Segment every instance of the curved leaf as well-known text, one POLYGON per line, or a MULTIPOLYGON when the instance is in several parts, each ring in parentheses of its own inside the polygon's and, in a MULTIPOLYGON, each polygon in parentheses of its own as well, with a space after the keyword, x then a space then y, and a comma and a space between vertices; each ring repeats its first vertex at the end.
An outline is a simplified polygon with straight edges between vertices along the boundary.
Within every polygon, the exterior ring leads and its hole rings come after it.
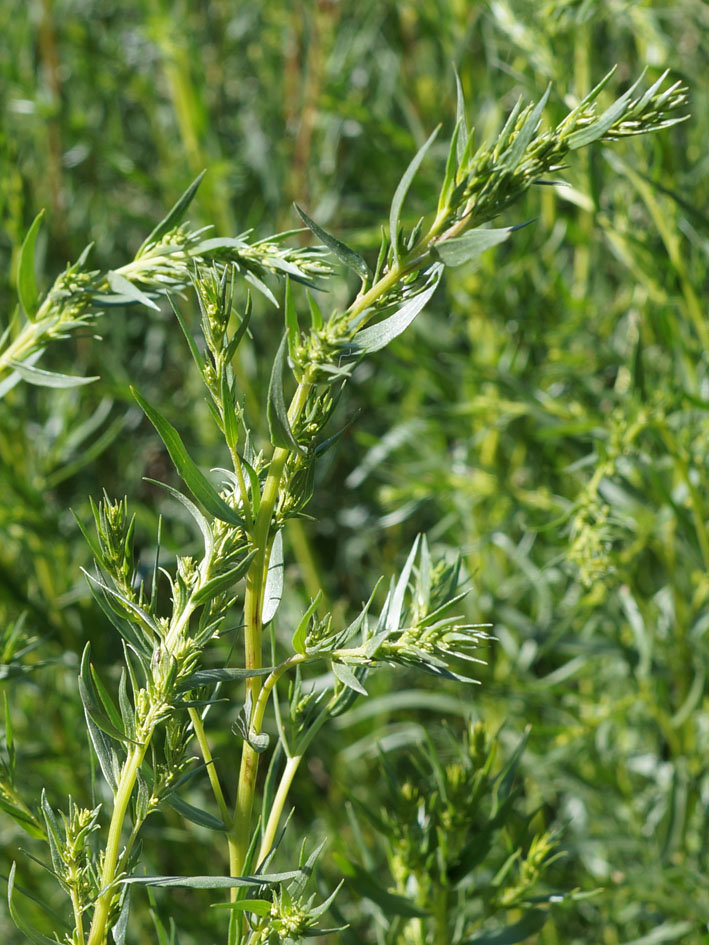
POLYGON ((246 555, 242 561, 232 569, 225 573, 217 576, 204 584, 192 597, 193 603, 199 605, 225 591, 232 586, 245 575, 252 560, 256 553, 255 549, 246 555))
POLYGON ((407 301, 397 312, 380 322, 363 329, 354 336, 353 345, 358 353, 370 353, 380 350, 406 330, 428 302, 436 290, 444 267, 440 262, 431 267, 428 286, 415 296, 407 301))
POLYGON ((23 242, 20 253, 17 280, 17 289, 19 298, 26 315, 33 322, 38 309, 38 292, 35 275, 35 249, 37 237, 45 212, 43 208, 36 216, 23 242))
POLYGON ((155 310, 159 310, 159 306, 146 294, 142 291, 130 281, 118 272, 114 271, 108 271, 107 277, 110 287, 116 295, 125 297, 133 301, 155 310))
POLYGON ((81 377, 46 371, 21 362, 9 361, 8 365, 25 381, 36 386, 55 388, 70 388, 89 384, 99 380, 99 376, 81 377))
POLYGON ((243 526, 243 520, 235 510, 231 509, 190 457, 176 429, 131 386, 131 392, 162 439, 178 472, 195 496, 212 515, 234 526, 243 526))
POLYGON ((16 863, 13 862, 8 879, 8 903, 10 914, 14 923, 27 939, 36 945, 57 945, 57 940, 44 935, 30 926, 22 917, 17 910, 14 901, 16 863))
POLYGON ((284 584, 284 563, 282 529, 274 536, 267 573, 262 614, 262 622, 264 627, 273 619, 280 603, 284 584))
POLYGON ((308 216, 298 204, 294 204, 296 210, 307 226, 322 243, 326 245, 341 262, 357 274, 364 282, 371 278, 371 272, 364 258, 354 250, 327 232, 308 216))
POLYGON ((189 877, 175 876, 161 876, 129 877, 120 881, 124 884, 133 884, 149 886, 196 888, 207 889, 218 889, 254 886, 286 882, 298 876, 301 871, 295 870, 279 873, 265 874, 238 877, 201 875, 189 877))
POLYGON ((268 392, 267 414, 271 441, 274 446, 303 453, 303 450, 294 438, 288 418, 283 389, 283 374, 286 361, 286 353, 288 345, 288 332, 284 334, 274 359, 268 392))
POLYGON ((394 264, 398 266, 398 232, 400 215, 404 200, 415 175, 429 149, 436 137, 440 129, 440 124, 435 129, 424 144, 415 155, 401 179, 393 197, 390 212, 390 237, 394 258, 394 264))
POLYGON ((494 229, 475 229, 459 237, 455 237, 435 245, 431 251, 433 256, 441 261, 446 266, 455 267, 471 261, 479 256, 486 250, 505 241, 513 231, 513 227, 494 229))
POLYGON ((149 246, 158 243, 164 234, 179 224, 191 202, 206 172, 202 171, 199 175, 181 196, 161 222, 156 226, 143 243, 137 255, 138 259, 149 246))

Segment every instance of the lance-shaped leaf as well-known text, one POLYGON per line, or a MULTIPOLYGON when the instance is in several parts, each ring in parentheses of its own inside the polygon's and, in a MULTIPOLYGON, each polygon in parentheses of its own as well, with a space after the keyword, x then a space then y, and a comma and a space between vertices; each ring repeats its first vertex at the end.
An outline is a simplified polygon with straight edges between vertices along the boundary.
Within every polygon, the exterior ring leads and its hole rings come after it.
POLYGON ((18 911, 14 900, 16 863, 13 862, 8 878, 8 901, 9 911, 13 921, 19 930, 33 945, 57 945, 57 940, 44 935, 28 924, 18 911))
POLYGON ((284 581, 284 559, 282 529, 274 537, 270 556, 265 585, 262 615, 262 623, 264 627, 273 619, 280 603, 283 591, 284 581))
POLYGON ((82 377, 46 371, 21 362, 9 361, 8 365, 26 382, 36 386, 54 388, 72 388, 92 383, 100 378, 98 376, 82 377))
POLYGON ((295 653, 305 654, 306 650, 305 644, 310 620, 313 615, 316 611, 322 598, 322 591, 319 590, 308 609, 301 619, 292 637, 292 646, 295 653))
POLYGON ((145 476, 144 481, 149 482, 165 490, 185 507, 197 524, 203 536, 205 551, 205 558, 210 562, 213 554, 213 537, 211 529, 207 520, 197 507, 183 494, 169 485, 145 476))
POLYGON ((398 266, 398 234, 400 215, 404 200, 416 173, 440 129, 440 124, 434 130, 427 140, 414 157, 402 177, 393 197, 390 212, 390 237, 394 258, 394 264, 398 266))
POLYGON ((273 665, 256 669, 240 668, 217 668, 197 671, 180 683, 179 690, 186 691, 222 682, 231 682, 253 677, 269 675, 273 670, 273 665))
POLYGON ((235 567, 228 571, 211 579, 195 592, 192 598, 194 604, 199 605, 230 589, 245 575, 252 560, 256 553, 256 548, 247 554, 235 567))
POLYGON ((138 303, 155 310, 159 310, 159 306, 146 294, 121 274, 115 271, 111 271, 107 273, 108 282, 113 292, 134 302, 138 303))
POLYGON ((45 211, 41 210, 35 218, 24 240, 21 248, 18 268, 17 287, 19 298, 28 320, 33 321, 38 309, 38 292, 34 270, 36 241, 45 211))
POLYGON ((426 288, 405 303, 397 312, 380 322, 363 329, 355 335, 352 345, 358 354, 365 354, 380 350, 401 334, 414 320, 428 302, 436 290, 444 268, 442 264, 438 263, 431 267, 429 283, 426 288))
POLYGON ((397 630, 400 626, 403 608, 404 600, 411 572, 413 568, 414 561, 418 552, 421 536, 417 536, 414 542, 406 562, 397 583, 392 596, 385 606, 387 610, 386 622, 385 625, 387 630, 392 631, 397 630))
POLYGON ((300 874, 299 869, 285 872, 234 877, 228 876, 218 876, 200 875, 188 877, 163 875, 149 876, 133 876, 120 880, 124 884, 130 884, 150 886, 216 889, 247 887, 280 883, 292 880, 300 874))
POLYGON ((268 394, 267 415, 271 442, 275 446, 303 453, 302 449, 295 439, 288 418, 283 389, 283 375, 286 362, 286 353, 288 346, 288 335, 286 331, 283 336, 274 360, 269 385, 268 394))
POLYGON ((224 831, 228 829, 226 825, 218 818, 211 814, 185 801, 174 793, 172 793, 165 798, 165 803, 188 820, 199 825, 211 830, 224 831))
POLYGON ((588 126, 570 134, 566 142, 569 148, 573 150, 586 146, 602 138, 622 115, 631 98, 644 76, 644 71, 636 82, 597 119, 588 126))
POLYGON ((351 690, 366 696, 369 694, 353 671, 347 664, 333 660, 331 664, 333 673, 338 680, 351 690))
POLYGON ((272 902, 265 900, 244 899, 238 901, 223 903, 215 903, 210 906, 216 909, 226 909, 239 912, 250 912, 262 916, 268 916, 272 907, 272 902))
POLYGON ((457 69, 454 69, 456 84, 456 124, 459 129, 459 133, 456 140, 456 150, 458 162, 460 163, 464 154, 468 133, 464 94, 461 81, 457 69))
POLYGON ((431 251, 431 255, 442 262, 445 266, 454 267, 471 261, 479 256, 486 250, 507 240, 516 227, 507 227, 495 229, 475 229, 459 237, 454 237, 435 245, 431 251))
POLYGON ((364 281, 371 279, 371 272, 364 258, 353 249, 330 234, 321 227, 298 205, 294 204, 296 210, 307 226, 322 243, 326 245, 339 260, 358 275, 364 281))
POLYGON ((121 743, 131 742, 136 743, 125 734, 120 713, 112 701, 109 695, 101 683, 99 689, 97 683, 98 678, 90 663, 90 643, 86 644, 82 658, 80 673, 78 679, 79 693, 87 716, 105 733, 121 743))
POLYGON ((205 172, 204 170, 187 189, 178 200, 169 212, 147 237, 137 255, 138 259, 150 245, 157 244, 164 235, 179 224, 191 202, 200 184, 205 172))
POLYGON ((163 441, 178 472, 195 496, 212 515, 234 526, 242 526, 243 520, 236 511, 229 507, 206 477, 199 469, 189 455, 176 429, 131 386, 133 395, 157 431, 163 441))
POLYGON ((518 132, 505 156, 504 167, 510 172, 514 172, 518 165, 537 128, 551 91, 550 84, 542 97, 529 114, 523 126, 518 132))

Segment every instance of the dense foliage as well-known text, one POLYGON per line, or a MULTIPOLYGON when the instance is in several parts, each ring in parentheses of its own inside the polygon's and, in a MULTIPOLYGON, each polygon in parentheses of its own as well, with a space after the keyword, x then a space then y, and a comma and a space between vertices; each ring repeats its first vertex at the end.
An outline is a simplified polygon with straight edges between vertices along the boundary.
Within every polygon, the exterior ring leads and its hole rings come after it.
MULTIPOLYGON (((707 929, 709 700, 706 692, 709 571, 707 254, 709 247, 707 8, 704 3, 548 2, 190 3, 45 1, 0 9, 0 256, 1 331, 11 325, 0 352, 0 681, 5 697, 0 794, 3 822, 0 873, 15 884, 12 907, 0 913, 3 941, 27 942, 29 927, 77 936, 66 903, 101 886, 97 865, 80 857, 104 849, 111 802, 111 725, 138 772, 140 659, 133 692, 120 680, 124 657, 117 621, 143 655, 155 717, 155 752, 138 777, 127 853, 152 875, 222 874, 257 857, 215 831, 234 803, 240 756, 281 739, 281 756, 261 765, 262 853, 275 841, 277 781, 286 770, 293 814, 268 869, 291 876, 246 887, 251 905, 232 908, 231 937, 286 942, 299 921, 339 928, 322 941, 394 943, 704 943, 707 929), (217 675, 243 648, 240 610, 224 592, 261 557, 263 578, 276 531, 268 521, 255 543, 237 490, 199 472, 242 462, 250 497, 267 484, 271 443, 282 452, 289 500, 277 509, 286 552, 282 597, 274 626, 274 662, 319 654, 321 675, 278 677, 282 716, 255 727, 244 687, 257 699, 262 685, 217 675), (375 303, 387 314, 425 296, 426 305, 402 337, 360 336, 357 305, 388 267, 398 276, 375 303), (643 96, 669 70, 656 95, 679 81, 689 89, 688 121, 636 138, 631 132, 664 124, 643 96), (175 669, 153 657, 185 613, 185 587, 202 611, 175 669), (596 142, 580 102, 616 66, 597 99, 598 115, 646 74, 596 142), (344 362, 349 382, 285 415, 289 395, 306 383, 340 382, 344 362), (199 702, 213 698, 215 680, 222 686, 207 718, 214 765, 199 763, 199 702), (486 244, 445 244, 471 223, 462 210, 473 197, 486 244), (464 668, 460 642, 444 635, 467 634, 486 664, 464 668), (498 136, 520 97, 544 110, 516 113, 510 128, 526 146, 498 136), (207 173, 161 230, 155 223, 205 168, 207 173), (422 158, 404 200, 398 182, 417 151, 422 158), (249 439, 227 419, 229 403, 248 417, 249 439), (340 313, 330 334, 320 331, 318 310, 340 313), (203 512, 174 497, 187 483, 203 512), (173 578, 153 579, 158 533, 161 563, 173 578), (574 109, 579 126, 555 135, 574 109), (357 619, 374 590, 370 623, 357 619), (42 371, 93 382, 51 381, 42 371), (331 702, 308 694, 314 680, 331 702)), ((128 941, 180 942, 225 941, 223 891, 134 887, 128 941)))

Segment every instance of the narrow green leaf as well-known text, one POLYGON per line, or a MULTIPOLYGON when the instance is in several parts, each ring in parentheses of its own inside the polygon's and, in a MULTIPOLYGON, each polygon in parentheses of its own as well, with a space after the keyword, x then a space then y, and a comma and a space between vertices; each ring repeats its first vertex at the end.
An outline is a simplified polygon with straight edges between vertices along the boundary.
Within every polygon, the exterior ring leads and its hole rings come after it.
POLYGON ((465 153, 466 144, 468 137, 468 132, 464 94, 461 81, 457 69, 454 69, 456 84, 456 123, 460 130, 456 140, 456 152, 459 165, 465 153))
POLYGON ((78 683, 80 697, 87 715, 100 730, 122 744, 133 740, 129 739, 123 730, 122 723, 116 726, 114 719, 121 723, 120 715, 114 705, 110 716, 104 705, 100 695, 95 686, 95 675, 90 663, 90 644, 86 644, 82 658, 78 683))
POLYGON ((168 301, 171 306, 186 339, 189 348, 193 358, 202 376, 204 376, 205 366, 204 360, 187 325, 172 296, 168 295, 168 301))
POLYGON ((285 300, 284 308, 285 310, 285 327, 288 344, 289 355, 292 363, 295 363, 296 348, 298 343, 299 327, 297 313, 293 296, 292 286, 290 277, 286 277, 285 300))
POLYGON ((390 599, 388 603, 385 628, 390 632, 398 629, 400 625, 405 595, 415 559, 419 548, 421 536, 417 535, 390 599))
POLYGON ((364 687, 351 668, 347 664, 333 660, 331 664, 332 670, 336 678, 346 686, 356 692, 366 696, 368 695, 367 691, 364 687))
POLYGON ((83 571, 89 581, 89 585, 92 595, 107 618, 128 644, 138 653, 149 660, 152 653, 152 642, 142 628, 139 629, 122 615, 117 614, 109 602, 109 593, 106 586, 93 576, 83 571))
POLYGON ((196 522, 202 534, 204 540, 205 556, 206 560, 211 560, 213 552, 213 537, 210 525, 206 518, 190 499, 176 489, 169 485, 145 476, 144 480, 163 489, 170 495, 183 505, 196 522))
POLYGON ((236 511, 229 507, 206 477, 199 469, 187 452, 176 429, 131 386, 131 391, 136 400, 161 437, 179 474, 195 496, 209 512, 217 518, 234 526, 243 526, 243 520, 236 511))
POLYGON ((18 268, 17 287, 19 299, 26 315, 30 321, 34 321, 39 306, 38 295, 35 273, 35 247, 38 234, 44 215, 45 211, 41 210, 35 218, 26 235, 21 248, 18 268))
POLYGON ((90 739, 94 748, 102 772, 107 783, 115 795, 118 786, 119 774, 119 765, 117 761, 117 756, 107 736, 95 723, 85 709, 85 717, 90 739))
POLYGON ((323 318, 322 311, 312 294, 307 290, 307 296, 311 317, 311 323, 313 331, 317 331, 323 326, 323 318))
POLYGON ((516 945, 538 932, 546 922, 548 915, 545 911, 536 909, 527 913, 521 920, 502 929, 490 932, 484 932, 462 941, 460 945, 516 945))
POLYGON ((211 904, 211 908, 218 909, 226 909, 234 911, 243 912, 247 911, 261 916, 265 916, 269 915, 272 905, 269 901, 264 900, 245 899, 237 901, 222 903, 215 903, 211 904))
POLYGON ((224 823, 218 818, 211 814, 185 801, 174 793, 170 793, 165 799, 165 803, 188 820, 199 825, 211 830, 224 831, 228 829, 224 823))
POLYGON ((321 227, 298 205, 294 204, 296 210, 307 226, 323 244, 325 244, 342 263, 353 271, 364 281, 371 279, 371 272, 364 258, 353 249, 330 234, 321 227))
POLYGON ((180 684, 179 691, 187 691, 222 682, 231 682, 248 678, 269 675, 275 667, 269 666, 256 669, 236 668, 221 668, 196 671, 180 684))
POLYGON ((403 305, 398 311, 381 322, 363 329, 354 336, 353 345, 358 353, 365 354, 380 350, 401 334, 414 320, 428 302, 436 290, 443 271, 443 265, 438 263, 431 267, 429 282, 427 287, 403 305))
POLYGON ((457 123, 451 138, 443 183, 440 190, 440 194, 436 213, 440 213, 447 205, 451 194, 455 186, 459 158, 458 155, 458 143, 461 132, 461 124, 457 123))
POLYGON ((55 388, 72 388, 92 383, 99 380, 99 376, 81 377, 46 371, 21 362, 9 361, 8 365, 25 381, 36 386, 55 388))
POLYGON ((122 716, 118 708, 115 704, 110 694, 104 685, 94 667, 93 664, 89 664, 91 676, 96 691, 100 699, 107 716, 116 730, 120 732, 124 732, 122 716))
POLYGON ((520 129, 505 156, 504 166, 509 172, 513 172, 517 167, 536 130, 549 97, 552 85, 548 85, 546 90, 542 97, 528 116, 522 128, 520 129))
POLYGON ((164 235, 179 224, 191 202, 200 184, 205 172, 204 170, 193 182, 181 196, 169 212, 147 237, 137 255, 138 259, 150 245, 157 244, 164 235))
POLYGON ((305 643, 308 629, 311 618, 316 611, 322 598, 322 591, 319 590, 308 609, 301 619, 292 638, 292 646, 295 653, 305 654, 305 643))
POLYGON ((394 266, 398 265, 399 258, 398 253, 398 233, 401 209, 410 186, 427 152, 441 129, 438 125, 424 144, 415 155, 402 177, 393 197, 390 212, 390 236, 394 258, 394 266))
MULTIPOLYGON (((174 876, 150 876, 140 877, 136 876, 125 878, 120 881, 124 884, 132 884, 150 886, 194 888, 207 889, 218 889, 259 886, 285 882, 291 880, 299 875, 299 870, 287 871, 287 872, 236 877, 224 876, 194 876, 190 877, 174 876)), ((52 945, 56 945, 55 941, 52 945)))
POLYGON ((644 77, 644 72, 629 89, 619 98, 597 119, 585 128, 570 134, 566 142, 571 151, 586 146, 602 138, 622 115, 633 94, 644 77))
POLYGON ((199 605, 210 600, 233 587, 246 573, 251 562, 256 553, 255 549, 246 555, 242 561, 229 571, 215 577, 208 581, 193 595, 192 600, 194 604, 199 605))
POLYGON ((8 879, 8 901, 9 911, 13 921, 21 933, 30 941, 35 945, 57 945, 57 940, 44 935, 29 925, 19 913, 14 902, 15 882, 16 863, 13 862, 8 879))
POLYGON ((154 310, 159 310, 159 306, 146 294, 142 291, 129 280, 119 273, 115 271, 108 271, 107 277, 110 287, 116 294, 127 298, 137 303, 142 304, 154 310))
POLYGON ((513 231, 513 227, 494 229, 475 229, 459 237, 455 237, 435 245, 431 252, 434 257, 438 259, 446 266, 455 267, 471 261, 479 256, 486 250, 505 241, 513 231))
POLYGON ((292 432, 288 418, 283 389, 283 374, 286 362, 286 353, 288 345, 288 334, 284 333, 273 363, 268 392, 267 414, 271 441, 274 446, 296 451, 302 453, 302 449, 295 439, 292 432))
POLYGON ((283 591, 284 581, 284 559, 282 530, 278 531, 274 538, 270 555, 265 587, 262 619, 262 623, 264 627, 273 619, 280 603, 283 591))
POLYGON ((225 354, 225 359, 227 363, 231 362, 242 339, 248 328, 250 320, 252 309, 251 295, 248 293, 245 309, 239 325, 228 344, 225 354))
POLYGON ((279 303, 275 296, 267 285, 251 271, 247 270, 244 274, 244 278, 248 282, 262 294, 277 308, 279 308, 279 303))
POLYGON ((223 250, 239 250, 243 251, 249 248, 249 244, 237 237, 212 237, 199 243, 192 248, 195 255, 208 256, 219 252, 223 250))

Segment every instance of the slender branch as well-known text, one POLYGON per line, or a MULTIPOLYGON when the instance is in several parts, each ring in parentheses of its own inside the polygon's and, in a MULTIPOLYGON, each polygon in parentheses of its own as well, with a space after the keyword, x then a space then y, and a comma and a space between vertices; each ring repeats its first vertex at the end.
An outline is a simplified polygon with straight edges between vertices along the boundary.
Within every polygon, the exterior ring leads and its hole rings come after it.
POLYGON ((226 827, 230 827, 232 819, 219 779, 206 735, 202 719, 196 709, 193 707, 188 710, 194 733, 207 768, 207 772, 211 787, 223 821, 226 827))
POLYGON ((142 744, 134 746, 125 762, 116 794, 115 800, 104 857, 104 861, 101 879, 101 892, 96 904, 87 945, 105 945, 107 931, 106 927, 113 898, 113 887, 120 850, 121 835, 128 808, 139 770, 149 745, 150 737, 142 744))
POLYGON ((303 757, 303 753, 288 758, 286 765, 281 777, 270 811, 268 821, 264 830, 262 841, 257 861, 261 864, 273 846, 281 815, 293 780, 303 757))

